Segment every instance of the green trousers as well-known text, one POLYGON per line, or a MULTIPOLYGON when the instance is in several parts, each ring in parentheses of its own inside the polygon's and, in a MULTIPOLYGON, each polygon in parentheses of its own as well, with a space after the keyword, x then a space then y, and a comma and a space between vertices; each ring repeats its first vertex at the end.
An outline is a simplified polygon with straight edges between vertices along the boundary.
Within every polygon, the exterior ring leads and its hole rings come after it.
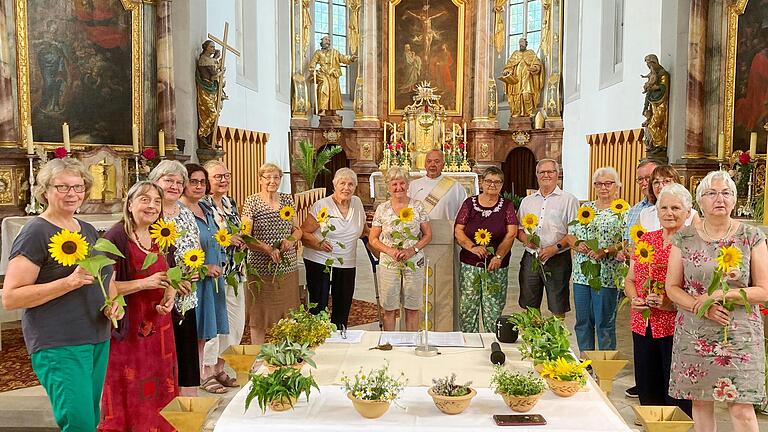
POLYGON ((54 417, 62 432, 74 432, 95 431, 100 419, 100 405, 109 353, 109 340, 100 343, 58 347, 41 350, 31 355, 32 367, 42 385, 46 390, 52 405, 54 417))
POLYGON ((475 333, 479 331, 479 314, 482 310, 483 327, 485 332, 495 332, 495 322, 501 314, 506 302, 508 283, 508 267, 501 268, 487 273, 487 280, 483 281, 481 275, 487 272, 484 268, 461 263, 460 276, 459 321, 461 331, 475 333))

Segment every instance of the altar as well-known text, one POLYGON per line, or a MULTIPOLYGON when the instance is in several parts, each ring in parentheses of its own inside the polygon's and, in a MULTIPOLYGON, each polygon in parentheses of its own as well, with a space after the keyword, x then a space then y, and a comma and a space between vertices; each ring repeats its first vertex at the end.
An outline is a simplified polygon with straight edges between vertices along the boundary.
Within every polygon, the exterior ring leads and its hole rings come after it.
MULTIPOLYGON (((384 181, 384 174, 380 171, 376 171, 371 174, 369 178, 370 186, 370 196, 374 202, 374 208, 382 202, 388 199, 387 185, 384 181)), ((453 178, 463 186, 467 192, 468 196, 478 195, 479 191, 479 178, 477 174, 473 172, 443 172, 443 175, 453 178)), ((409 174, 411 182, 426 175, 426 171, 412 171, 409 174)))

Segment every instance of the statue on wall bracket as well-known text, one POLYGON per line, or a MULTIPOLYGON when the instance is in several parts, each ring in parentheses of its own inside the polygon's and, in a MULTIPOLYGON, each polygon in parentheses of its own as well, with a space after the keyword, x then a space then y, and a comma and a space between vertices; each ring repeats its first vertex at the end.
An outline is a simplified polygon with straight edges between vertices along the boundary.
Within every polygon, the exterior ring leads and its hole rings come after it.
POLYGON ((337 50, 331 47, 331 40, 329 36, 324 36, 320 41, 321 48, 316 50, 309 63, 309 67, 311 72, 311 77, 315 84, 315 92, 316 96, 315 105, 315 114, 321 116, 336 116, 335 111, 343 108, 339 78, 342 75, 341 64, 351 64, 357 60, 357 55, 346 55, 342 54, 337 50))
POLYGON ((519 38, 519 50, 513 52, 505 64, 502 75, 499 79, 506 85, 506 94, 509 102, 510 116, 515 117, 533 117, 538 109, 540 96, 544 83, 544 65, 533 50, 527 49, 527 38, 519 38))
POLYGON ((643 111, 645 120, 642 124, 647 158, 666 163, 668 158, 667 153, 668 119, 670 75, 659 63, 657 55, 649 54, 644 59, 649 69, 649 74, 640 76, 647 79, 642 89, 645 96, 643 111))

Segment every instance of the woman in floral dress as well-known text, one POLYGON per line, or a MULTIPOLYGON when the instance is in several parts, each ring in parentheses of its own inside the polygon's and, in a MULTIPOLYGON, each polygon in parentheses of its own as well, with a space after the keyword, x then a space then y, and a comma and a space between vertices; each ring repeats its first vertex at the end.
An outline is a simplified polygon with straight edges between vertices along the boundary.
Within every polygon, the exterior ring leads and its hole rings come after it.
POLYGON ((758 306, 751 307, 751 311, 746 310, 740 292, 741 288, 749 303, 754 305, 768 301, 768 252, 764 235, 760 229, 731 219, 730 215, 736 203, 736 186, 725 170, 708 173, 699 185, 695 194, 705 219, 700 224, 682 229, 675 238, 670 254, 666 284, 667 294, 678 306, 673 346, 669 393, 672 397, 692 400, 696 431, 714 431, 716 427, 714 409, 714 401, 727 402, 730 414, 733 430, 758 432, 759 428, 753 406, 765 401, 765 359, 763 325, 758 306), (724 299, 735 304, 730 312, 723 304, 723 293, 719 288, 710 296, 706 292, 719 266, 729 268, 724 273, 729 289, 724 299), (699 318, 695 315, 703 308, 707 308, 704 317, 699 318), (730 248, 728 256, 722 255, 721 248, 730 248), (709 303, 710 298, 719 302, 709 303))

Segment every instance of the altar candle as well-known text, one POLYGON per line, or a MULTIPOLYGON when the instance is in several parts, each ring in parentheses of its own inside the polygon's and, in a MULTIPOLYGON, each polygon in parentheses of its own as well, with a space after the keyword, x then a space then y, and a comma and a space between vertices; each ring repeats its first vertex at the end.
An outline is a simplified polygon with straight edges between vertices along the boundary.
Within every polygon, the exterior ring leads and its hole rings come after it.
POLYGON ((718 139, 718 145, 717 156, 718 160, 723 160, 725 157, 725 151, 724 134, 720 132, 718 139))
POLYGON ((138 129, 138 128, 136 124, 132 124, 132 139, 133 153, 138 155, 139 151, 138 129))
POLYGON ((385 120, 383 130, 383 138, 384 142, 387 142, 386 131, 387 133, 387 123, 385 120))
POLYGON ((467 139, 467 125, 465 121, 464 123, 463 136, 463 140, 465 144, 465 148, 466 147, 467 139))
POLYGON ((165 144, 164 139, 165 141, 164 135, 164 131, 161 129, 158 133, 158 152, 160 157, 165 157, 165 144))
POLYGON ((404 123, 404 138, 406 143, 408 143, 409 142, 408 137, 409 137, 407 123, 404 123))
POLYGON ((71 152, 70 140, 69 127, 67 123, 66 122, 62 124, 63 140, 64 147, 68 154, 71 152))
POLYGON ((750 146, 749 153, 751 158, 755 158, 757 154, 757 148, 756 150, 757 142, 757 133, 753 131, 750 135, 750 146))
POLYGON ((27 155, 31 155, 35 153, 32 126, 31 124, 28 124, 26 130, 27 155))

